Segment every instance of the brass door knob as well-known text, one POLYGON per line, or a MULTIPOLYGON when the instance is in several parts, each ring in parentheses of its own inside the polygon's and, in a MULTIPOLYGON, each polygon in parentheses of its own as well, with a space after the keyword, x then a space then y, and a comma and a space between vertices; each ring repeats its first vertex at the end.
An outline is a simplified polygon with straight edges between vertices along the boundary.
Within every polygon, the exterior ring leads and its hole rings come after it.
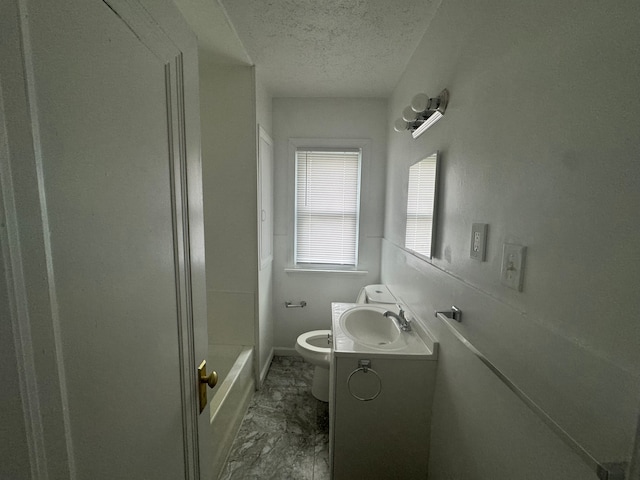
POLYGON ((204 375, 203 374, 200 378, 200 383, 205 383, 211 388, 215 387, 218 381, 218 375, 216 371, 212 371, 208 376, 204 375))
POLYGON ((206 368, 206 360, 202 362, 198 368, 198 390, 199 404, 200 412, 202 412, 206 406, 207 402, 207 385, 211 388, 215 387, 218 381, 218 375, 216 371, 212 371, 209 375, 207 375, 206 368))

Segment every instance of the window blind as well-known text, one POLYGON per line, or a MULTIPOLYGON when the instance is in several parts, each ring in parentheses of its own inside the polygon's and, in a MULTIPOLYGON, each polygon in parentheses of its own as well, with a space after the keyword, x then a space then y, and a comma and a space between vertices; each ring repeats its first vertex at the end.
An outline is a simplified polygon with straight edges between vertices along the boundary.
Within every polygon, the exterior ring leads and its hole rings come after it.
POLYGON ((405 247, 431 258, 433 212, 435 195, 436 157, 432 156, 412 166, 409 173, 407 208, 407 217, 405 243, 405 247))
POLYGON ((295 253, 295 263, 346 265, 357 265, 359 218, 359 206, 361 149, 311 149, 297 148, 295 163, 296 176, 295 253))

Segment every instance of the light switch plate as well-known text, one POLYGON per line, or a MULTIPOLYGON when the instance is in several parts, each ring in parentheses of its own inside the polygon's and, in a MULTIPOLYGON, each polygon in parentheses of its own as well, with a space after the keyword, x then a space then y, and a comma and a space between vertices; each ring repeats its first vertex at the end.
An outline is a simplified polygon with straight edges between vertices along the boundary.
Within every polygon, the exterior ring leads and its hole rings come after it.
POLYGON ((470 257, 479 261, 485 261, 486 255, 486 249, 487 235, 488 225, 480 223, 472 223, 472 229, 470 251, 470 257))
POLYGON ((523 287, 523 283, 525 263, 526 246, 504 243, 503 246, 503 254, 501 272, 501 284, 518 291, 522 291, 523 287))

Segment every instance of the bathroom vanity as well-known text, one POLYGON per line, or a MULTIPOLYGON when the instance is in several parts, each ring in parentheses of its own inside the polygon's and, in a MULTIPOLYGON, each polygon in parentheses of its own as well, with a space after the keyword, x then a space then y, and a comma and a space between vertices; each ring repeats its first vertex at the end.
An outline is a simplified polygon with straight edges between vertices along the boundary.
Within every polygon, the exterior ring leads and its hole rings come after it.
POLYGON ((383 316, 386 307, 339 303, 332 303, 333 351, 330 369, 330 451, 332 479, 337 480, 360 478, 375 479, 391 479, 426 478, 429 453, 431 407, 436 374, 437 344, 417 322, 413 321, 411 331, 402 331, 394 318, 383 316))

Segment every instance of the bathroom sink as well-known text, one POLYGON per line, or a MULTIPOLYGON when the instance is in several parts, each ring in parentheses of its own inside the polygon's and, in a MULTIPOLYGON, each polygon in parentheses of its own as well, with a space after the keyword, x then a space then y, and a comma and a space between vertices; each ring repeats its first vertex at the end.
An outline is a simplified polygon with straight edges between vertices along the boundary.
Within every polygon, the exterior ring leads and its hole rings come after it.
MULTIPOLYGON (((383 316, 384 312, 390 310, 397 314, 396 305, 354 304, 333 302, 332 307, 332 329, 333 347, 332 354, 337 357, 366 355, 365 359, 380 358, 437 358, 437 344, 426 330, 420 326, 419 322, 413 321, 411 331, 402 331, 394 318, 383 316)), ((407 311, 409 319, 415 319, 412 313, 407 311)))
POLYGON ((355 342, 372 347, 384 349, 391 348, 401 348, 405 343, 402 337, 403 332, 401 331, 394 318, 388 318, 383 315, 387 310, 386 308, 370 306, 359 306, 347 310, 341 315, 339 320, 342 331, 355 342))

